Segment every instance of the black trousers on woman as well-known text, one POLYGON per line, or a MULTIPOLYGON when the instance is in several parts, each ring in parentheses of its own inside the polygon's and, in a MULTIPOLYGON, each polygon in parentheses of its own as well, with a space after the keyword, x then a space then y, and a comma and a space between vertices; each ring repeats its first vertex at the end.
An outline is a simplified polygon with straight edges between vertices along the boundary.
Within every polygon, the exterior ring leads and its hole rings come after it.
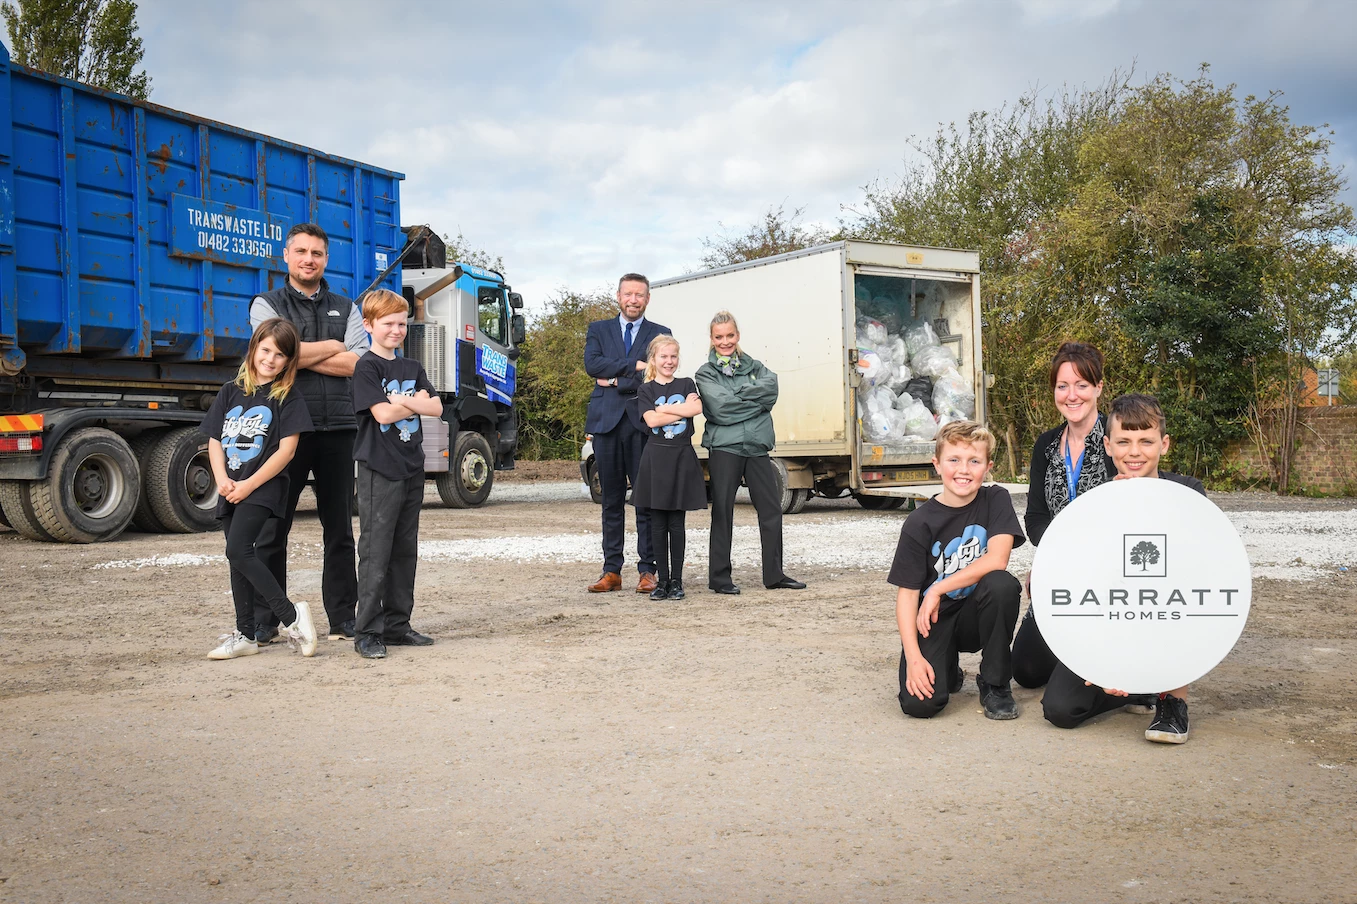
POLYGON ((256 628, 255 605, 256 593, 278 623, 291 625, 297 620, 295 608, 273 574, 258 554, 258 545, 267 523, 279 520, 269 508, 245 502, 237 505, 220 519, 226 536, 226 555, 230 565, 230 581, 236 613, 237 631, 254 640, 256 628))
POLYGON ((735 496, 742 480, 748 486, 752 503, 756 509, 761 540, 763 584, 767 586, 784 579, 783 562, 782 516, 779 483, 769 456, 745 456, 712 450, 708 461, 712 499, 709 557, 709 586, 712 590, 732 585, 731 550, 735 496))

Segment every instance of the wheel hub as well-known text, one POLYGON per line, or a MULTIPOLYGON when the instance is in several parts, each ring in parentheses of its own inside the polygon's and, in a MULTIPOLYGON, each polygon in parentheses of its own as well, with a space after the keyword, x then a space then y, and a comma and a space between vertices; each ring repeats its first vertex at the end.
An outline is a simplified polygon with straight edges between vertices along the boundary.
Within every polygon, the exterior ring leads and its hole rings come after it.
POLYGON ((473 450, 463 458, 460 468, 460 475, 463 485, 471 492, 479 491, 487 481, 489 472, 488 465, 485 458, 477 451, 473 450))

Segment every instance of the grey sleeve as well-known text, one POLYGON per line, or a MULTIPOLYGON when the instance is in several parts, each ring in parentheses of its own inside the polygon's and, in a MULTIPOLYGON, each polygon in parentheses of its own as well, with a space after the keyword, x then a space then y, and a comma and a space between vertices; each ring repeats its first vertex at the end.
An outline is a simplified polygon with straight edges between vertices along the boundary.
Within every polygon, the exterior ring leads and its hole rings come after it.
POLYGON ((262 296, 256 296, 250 306, 249 315, 252 332, 256 329, 265 321, 278 316, 268 301, 262 296))
POLYGON ((361 357, 370 347, 370 337, 364 328, 361 314, 356 304, 352 307, 347 325, 345 341, 346 350, 357 353, 361 357))

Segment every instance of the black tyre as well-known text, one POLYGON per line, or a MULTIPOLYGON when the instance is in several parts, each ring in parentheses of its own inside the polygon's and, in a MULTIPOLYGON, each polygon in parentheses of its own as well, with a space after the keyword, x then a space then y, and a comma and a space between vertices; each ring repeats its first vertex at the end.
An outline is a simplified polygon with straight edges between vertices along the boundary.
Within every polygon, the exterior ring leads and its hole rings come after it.
POLYGON ((138 463, 141 480, 141 489, 132 520, 132 528, 145 533, 165 533, 165 527, 155 516, 148 498, 148 487, 150 483, 148 472, 148 465, 155 445, 162 438, 166 431, 162 429, 147 430, 128 442, 138 463))
POLYGON ((7 524, 25 538, 36 541, 51 542, 54 538, 41 527, 32 508, 29 481, 5 480, 0 482, 0 510, 4 511, 7 524))
POLYGON ((158 439, 142 472, 147 484, 143 489, 143 496, 148 500, 155 517, 166 531, 181 533, 205 532, 219 527, 216 511, 218 495, 208 453, 209 439, 195 427, 183 427, 170 430, 158 439))
POLYGON ((587 465, 589 490, 592 501, 596 504, 602 504, 603 497, 602 493, 601 482, 598 471, 596 460, 590 460, 587 465))
POLYGON ((3 503, 0 503, 0 528, 11 528, 11 525, 4 515, 3 507, 3 503))
POLYGON ((135 511, 140 490, 140 475, 137 462, 128 443, 110 429, 90 427, 75 431, 62 440, 51 459, 47 480, 33 482, 29 489, 32 508, 39 523, 54 539, 65 542, 87 543, 111 540, 128 527, 135 511))
POLYGON ((493 459, 489 443, 480 433, 465 431, 458 433, 449 462, 449 470, 436 476, 435 481, 441 500, 448 506, 454 508, 466 508, 482 505, 490 495, 494 480, 493 459))
POLYGON ((789 486, 789 470, 785 462, 778 458, 771 458, 778 479, 780 492, 781 510, 783 514, 798 514, 803 510, 810 496, 810 489, 794 489, 789 486))
POLYGON ((904 506, 907 500, 902 497, 856 495, 855 499, 864 509, 878 511, 896 510, 904 506))

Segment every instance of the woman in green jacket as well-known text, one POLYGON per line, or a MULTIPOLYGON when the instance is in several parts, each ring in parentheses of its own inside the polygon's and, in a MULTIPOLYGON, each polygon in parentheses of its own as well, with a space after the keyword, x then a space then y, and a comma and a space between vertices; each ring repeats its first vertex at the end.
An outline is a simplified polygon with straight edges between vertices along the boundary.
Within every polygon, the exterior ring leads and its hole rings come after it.
POLYGON ((761 539, 763 584, 770 589, 804 589, 806 585, 787 576, 783 571, 781 494, 778 477, 768 454, 776 443, 771 411, 778 398, 778 376, 741 350, 736 319, 724 310, 714 316, 710 330, 711 348, 708 361, 698 369, 694 377, 702 400, 705 425, 701 444, 709 450, 708 463, 712 500, 709 558, 709 588, 720 594, 740 594, 740 588, 732 582, 730 559, 735 497, 742 480, 747 484, 758 518, 761 539))

